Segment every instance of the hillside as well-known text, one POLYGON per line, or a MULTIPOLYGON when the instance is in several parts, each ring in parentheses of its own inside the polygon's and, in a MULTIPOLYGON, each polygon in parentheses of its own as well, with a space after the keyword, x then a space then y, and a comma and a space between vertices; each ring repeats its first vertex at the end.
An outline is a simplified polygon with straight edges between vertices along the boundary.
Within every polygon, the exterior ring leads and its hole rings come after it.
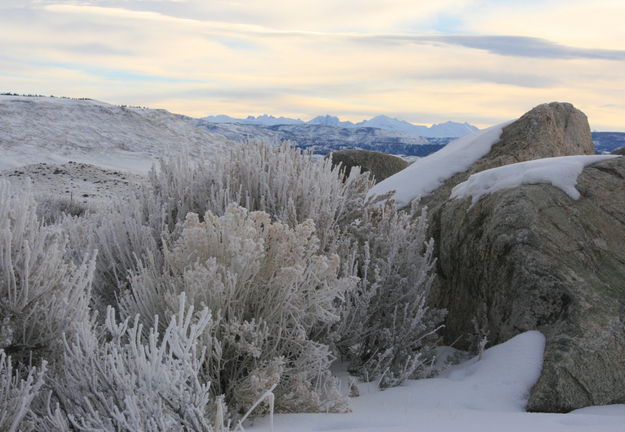
POLYGON ((102 167, 140 173, 146 173, 155 159, 162 155, 167 155, 186 149, 192 153, 211 152, 228 142, 224 137, 193 126, 186 118, 163 110, 117 106, 97 101, 43 97, 0 96, 0 170, 8 169, 35 163, 62 163, 73 161, 94 164, 102 167))

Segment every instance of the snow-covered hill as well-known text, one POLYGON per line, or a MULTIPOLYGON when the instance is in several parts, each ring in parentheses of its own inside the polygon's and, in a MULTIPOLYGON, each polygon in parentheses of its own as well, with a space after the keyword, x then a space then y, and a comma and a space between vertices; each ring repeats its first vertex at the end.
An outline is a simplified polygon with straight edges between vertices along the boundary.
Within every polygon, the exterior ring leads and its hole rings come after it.
POLYGON ((172 154, 186 149, 192 153, 210 153, 229 143, 223 136, 196 127, 185 117, 157 109, 134 108, 112 105, 98 101, 43 97, 0 96, 0 170, 8 169, 36 163, 61 163, 72 161, 88 163, 107 168, 139 173, 146 173, 155 159, 162 155, 172 154))

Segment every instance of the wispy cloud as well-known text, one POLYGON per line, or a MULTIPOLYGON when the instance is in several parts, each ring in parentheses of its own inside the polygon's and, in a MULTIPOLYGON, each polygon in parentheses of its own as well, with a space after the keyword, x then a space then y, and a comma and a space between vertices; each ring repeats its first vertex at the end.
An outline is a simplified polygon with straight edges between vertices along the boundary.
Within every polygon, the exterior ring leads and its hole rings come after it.
POLYGON ((447 44, 488 51, 494 54, 509 56, 564 59, 580 58, 625 61, 625 50, 591 49, 568 46, 541 38, 521 36, 495 35, 424 35, 405 33, 394 34, 351 32, 321 32, 298 30, 282 30, 263 26, 238 23, 229 23, 174 17, 155 12, 137 11, 119 8, 107 8, 95 6, 61 4, 45 5, 46 10, 57 12, 100 15, 114 18, 146 20, 168 23, 173 25, 190 26, 208 32, 234 36, 261 37, 300 37, 334 39, 379 44, 447 44))

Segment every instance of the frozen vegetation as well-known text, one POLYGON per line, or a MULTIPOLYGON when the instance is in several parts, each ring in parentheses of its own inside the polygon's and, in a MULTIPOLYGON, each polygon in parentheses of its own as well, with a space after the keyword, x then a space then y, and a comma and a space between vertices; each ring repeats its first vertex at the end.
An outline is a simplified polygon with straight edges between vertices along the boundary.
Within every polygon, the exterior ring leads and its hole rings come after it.
POLYGON ((328 161, 318 162, 287 145, 272 147, 260 144, 235 146, 208 159, 192 158, 186 153, 160 163, 144 185, 136 185, 124 199, 77 214, 59 209, 55 217, 41 217, 43 200, 37 201, 27 182, 0 181, 0 377, 4 397, 0 399, 0 423, 9 431, 62 431, 85 430, 112 431, 223 431, 234 427, 252 407, 254 416, 268 412, 347 412, 351 408, 347 392, 331 367, 339 357, 355 375, 386 387, 429 375, 442 313, 424 305, 433 277, 432 245, 425 236, 425 214, 398 214, 393 205, 369 206, 365 196, 373 181, 354 169, 344 182, 342 173, 328 161))

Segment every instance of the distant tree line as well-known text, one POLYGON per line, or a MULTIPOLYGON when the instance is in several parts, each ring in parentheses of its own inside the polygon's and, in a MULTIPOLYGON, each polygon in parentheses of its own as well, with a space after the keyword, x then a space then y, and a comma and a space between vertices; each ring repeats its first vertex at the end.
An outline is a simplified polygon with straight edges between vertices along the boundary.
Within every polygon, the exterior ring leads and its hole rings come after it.
POLYGON ((58 98, 62 99, 81 100, 92 100, 94 99, 82 97, 78 98, 74 97, 60 96, 50 95, 49 96, 38 94, 22 94, 11 92, 3 92, 1 93, 0 94, 2 96, 9 96, 30 97, 43 97, 58 98))

